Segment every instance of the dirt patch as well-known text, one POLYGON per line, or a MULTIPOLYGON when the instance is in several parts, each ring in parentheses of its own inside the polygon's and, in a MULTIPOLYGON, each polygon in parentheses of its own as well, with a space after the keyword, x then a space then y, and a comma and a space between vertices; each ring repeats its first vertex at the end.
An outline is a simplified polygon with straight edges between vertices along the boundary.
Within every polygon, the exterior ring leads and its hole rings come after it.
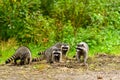
POLYGON ((98 55, 94 56, 96 57, 90 57, 87 62, 88 62, 88 64, 87 66, 83 66, 82 63, 76 63, 78 62, 74 59, 69 59, 64 62, 60 63, 52 64, 48 64, 44 61, 36 63, 32 63, 31 65, 17 66, 13 66, 9 64, 10 65, 0 65, 0 80, 119 80, 120 78, 120 56, 117 56, 102 54, 98 55))

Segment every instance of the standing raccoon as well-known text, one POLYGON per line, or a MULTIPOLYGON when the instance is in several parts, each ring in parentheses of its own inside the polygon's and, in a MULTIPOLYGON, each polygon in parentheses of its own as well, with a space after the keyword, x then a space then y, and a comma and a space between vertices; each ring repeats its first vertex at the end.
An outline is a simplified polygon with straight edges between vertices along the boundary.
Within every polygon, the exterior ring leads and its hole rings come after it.
POLYGON ((18 48, 13 56, 6 60, 5 63, 7 64, 13 61, 14 61, 15 66, 17 64, 17 60, 20 60, 20 65, 29 64, 31 62, 31 58, 32 59, 30 50, 26 47, 24 46, 22 46, 18 48))
POLYGON ((83 56, 84 64, 85 66, 86 64, 86 60, 87 62, 89 48, 87 44, 88 43, 82 42, 81 42, 77 45, 76 50, 76 58, 79 63, 82 55, 83 56))
POLYGON ((47 63, 61 62, 62 58, 62 54, 61 49, 57 48, 59 47, 53 46, 49 48, 45 51, 41 53, 41 57, 37 58, 33 58, 32 61, 33 62, 40 61, 44 59, 48 60, 47 61, 47 63))

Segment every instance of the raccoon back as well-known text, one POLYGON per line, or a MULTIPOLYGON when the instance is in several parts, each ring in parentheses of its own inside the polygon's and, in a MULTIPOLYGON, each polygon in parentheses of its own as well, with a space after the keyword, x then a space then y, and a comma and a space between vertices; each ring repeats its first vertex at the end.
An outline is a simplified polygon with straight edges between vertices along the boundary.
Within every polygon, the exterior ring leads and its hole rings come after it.
POLYGON ((31 54, 30 50, 26 47, 24 46, 20 46, 22 47, 19 47, 13 55, 14 56, 12 56, 8 59, 7 59, 5 63, 6 63, 6 64, 11 62, 12 61, 18 59, 16 60, 21 59, 19 60, 24 59, 25 59, 29 58, 31 63, 31 54))

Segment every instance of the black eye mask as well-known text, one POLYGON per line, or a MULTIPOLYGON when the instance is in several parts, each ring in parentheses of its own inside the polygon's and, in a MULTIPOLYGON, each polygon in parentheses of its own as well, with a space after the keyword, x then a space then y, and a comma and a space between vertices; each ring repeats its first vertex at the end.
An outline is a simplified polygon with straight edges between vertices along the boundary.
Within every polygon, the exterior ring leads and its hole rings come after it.
POLYGON ((57 62, 59 62, 60 58, 60 53, 56 52, 54 54, 54 60, 57 62))
POLYGON ((79 47, 75 48, 78 50, 83 50, 83 48, 79 47))
POLYGON ((62 49, 64 49, 68 50, 68 47, 62 47, 62 49))

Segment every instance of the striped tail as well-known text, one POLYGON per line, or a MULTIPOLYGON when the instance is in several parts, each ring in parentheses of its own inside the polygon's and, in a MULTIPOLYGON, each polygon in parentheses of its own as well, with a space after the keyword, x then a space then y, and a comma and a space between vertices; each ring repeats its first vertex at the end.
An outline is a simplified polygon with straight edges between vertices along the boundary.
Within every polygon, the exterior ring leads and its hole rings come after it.
POLYGON ((13 61, 16 57, 14 54, 13 56, 6 60, 5 63, 7 64, 13 61))
POLYGON ((45 53, 45 51, 41 52, 39 52, 38 55, 44 55, 45 53))
POLYGON ((45 56, 44 58, 44 55, 41 55, 41 57, 34 58, 33 57, 32 62, 36 62, 44 60, 45 56))

